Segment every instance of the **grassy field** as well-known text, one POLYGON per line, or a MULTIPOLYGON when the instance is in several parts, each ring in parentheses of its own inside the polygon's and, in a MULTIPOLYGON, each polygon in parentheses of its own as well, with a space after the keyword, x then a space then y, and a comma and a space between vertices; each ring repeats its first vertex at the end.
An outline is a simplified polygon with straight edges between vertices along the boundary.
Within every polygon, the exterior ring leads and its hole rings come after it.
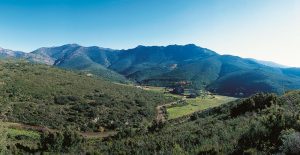
POLYGON ((191 114, 197 111, 204 110, 209 108, 218 106, 222 104, 227 103, 231 101, 236 100, 236 98, 224 96, 216 95, 214 95, 214 99, 212 96, 209 96, 205 98, 198 97, 194 99, 186 99, 187 104, 182 106, 176 106, 168 108, 167 107, 168 116, 168 120, 173 119, 187 115, 191 114))
MULTIPOLYGON (((29 130, 18 128, 20 126, 16 126, 16 123, 4 122, 0 122, 0 146, 1 148, 1 144, 7 144, 7 146, 13 147, 10 149, 15 150, 16 148, 14 147, 19 146, 21 146, 27 148, 33 149, 37 149, 40 145, 40 139, 41 137, 39 132, 31 130, 29 130)), ((15 152, 14 152, 13 154, 19 154, 15 152)))
POLYGON ((17 129, 9 128, 7 130, 7 135, 12 138, 15 138, 20 136, 28 138, 34 140, 38 140, 40 139, 40 135, 37 131, 33 131, 21 129, 17 129))
POLYGON ((166 92, 164 87, 146 86, 143 87, 143 89, 146 90, 155 92, 162 93, 166 96, 171 96, 177 98, 178 100, 183 99, 187 104, 182 105, 167 107, 168 117, 169 120, 191 114, 195 112, 199 111, 218 106, 222 104, 230 102, 236 100, 237 98, 225 96, 217 95, 209 95, 203 98, 202 97, 192 98, 187 98, 181 95, 172 94, 167 92, 166 92))

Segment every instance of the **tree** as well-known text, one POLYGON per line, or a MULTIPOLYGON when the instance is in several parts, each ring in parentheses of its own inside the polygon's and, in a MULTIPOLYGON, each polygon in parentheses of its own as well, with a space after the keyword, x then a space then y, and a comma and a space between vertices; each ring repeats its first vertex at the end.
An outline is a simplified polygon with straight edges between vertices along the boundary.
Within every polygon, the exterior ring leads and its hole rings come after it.
POLYGON ((57 152, 73 152, 77 150, 78 150, 79 146, 83 143, 83 139, 78 133, 67 128, 62 132, 57 131, 55 132, 44 132, 41 137, 41 142, 42 148, 44 151, 57 152))
POLYGON ((80 146, 83 141, 83 138, 76 132, 75 132, 68 128, 68 129, 65 130, 63 134, 64 139, 63 142, 63 149, 67 152, 69 152, 76 151, 80 146))
POLYGON ((184 88, 182 86, 178 86, 174 88, 173 89, 171 93, 181 95, 184 93, 184 88))
POLYGON ((148 131, 153 132, 155 132, 161 130, 165 125, 165 123, 160 120, 159 121, 155 120, 153 120, 152 124, 148 129, 148 131))
POLYGON ((51 132, 45 131, 47 132, 43 132, 41 136, 41 145, 43 150, 46 151, 54 152, 58 152, 62 151, 62 147, 64 138, 62 133, 60 132, 51 132))

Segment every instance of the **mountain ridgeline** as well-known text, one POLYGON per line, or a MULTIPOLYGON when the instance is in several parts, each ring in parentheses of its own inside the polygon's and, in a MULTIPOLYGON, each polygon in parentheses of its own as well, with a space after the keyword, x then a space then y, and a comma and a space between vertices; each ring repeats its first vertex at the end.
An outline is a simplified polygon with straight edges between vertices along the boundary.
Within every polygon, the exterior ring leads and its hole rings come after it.
POLYGON ((183 82, 196 89, 205 89, 220 94, 232 96, 249 96, 258 92, 267 92, 282 93, 288 90, 300 88, 300 69, 296 68, 284 68, 268 66, 264 63, 250 59, 245 59, 235 56, 218 54, 214 51, 191 44, 182 46, 180 45, 158 46, 139 46, 133 49, 121 50, 116 50, 94 46, 90 47, 85 47, 75 44, 68 44, 63 46, 44 48, 40 48, 30 53, 15 52, 10 51, 7 55, 3 48, 0 53, 2 58, 21 58, 35 62, 42 63, 68 69, 83 71, 94 74, 109 80, 125 83, 132 81, 144 85, 150 85, 170 87, 183 82))

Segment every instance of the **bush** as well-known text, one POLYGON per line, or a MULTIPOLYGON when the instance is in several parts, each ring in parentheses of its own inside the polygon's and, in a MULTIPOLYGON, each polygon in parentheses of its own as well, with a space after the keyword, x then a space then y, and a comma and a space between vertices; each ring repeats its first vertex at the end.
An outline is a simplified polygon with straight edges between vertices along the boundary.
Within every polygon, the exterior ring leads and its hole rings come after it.
POLYGON ((83 137, 82 137, 76 132, 69 130, 71 129, 66 129, 65 131, 61 132, 58 131, 54 132, 43 132, 41 138, 41 143, 42 149, 43 151, 56 152, 73 152, 77 150, 83 141, 83 137))
POLYGON ((76 102, 80 100, 80 98, 75 96, 58 96, 54 97, 54 103, 62 105, 72 103, 72 102, 76 102))
POLYGON ((277 99, 276 95, 272 94, 267 94, 259 93, 243 101, 241 104, 237 104, 235 108, 234 106, 231 110, 231 115, 232 117, 236 117, 247 112, 251 112, 261 110, 265 108, 269 107, 273 104, 275 104, 277 103, 277 99))
POLYGON ((295 130, 291 129, 287 130, 285 130, 281 132, 280 138, 282 142, 282 146, 280 148, 281 151, 286 154, 300 154, 300 132, 296 132, 295 130))

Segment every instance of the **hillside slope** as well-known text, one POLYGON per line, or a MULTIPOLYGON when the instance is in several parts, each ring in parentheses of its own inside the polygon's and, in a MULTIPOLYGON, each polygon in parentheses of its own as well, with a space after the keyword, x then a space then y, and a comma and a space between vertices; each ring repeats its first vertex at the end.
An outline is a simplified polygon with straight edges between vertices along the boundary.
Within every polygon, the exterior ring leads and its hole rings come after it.
POLYGON ((77 130, 88 131, 98 130, 99 128, 110 129, 117 129, 121 127, 138 127, 142 123, 151 122, 155 117, 155 109, 156 105, 170 102, 172 99, 165 98, 162 94, 149 92, 129 86, 116 84, 97 78, 86 76, 86 74, 79 74, 64 70, 45 65, 39 65, 23 62, 1 62, 0 65, 0 83, 1 105, 0 110, 1 114, 1 118, 7 121, 19 122, 28 124, 45 126, 51 128, 60 128, 68 126, 77 130))
POLYGON ((36 62, 46 63, 47 64, 57 66, 63 68, 82 71, 94 74, 106 79, 113 81, 124 83, 129 82, 123 75, 119 74, 112 70, 105 68, 110 65, 110 60, 114 60, 114 54, 113 50, 96 47, 83 47, 76 44, 68 44, 63 46, 48 48, 41 48, 34 51, 27 55, 27 59, 36 62))
POLYGON ((185 121, 179 120, 170 122, 162 127, 156 132, 151 131, 146 134, 138 134, 124 138, 118 138, 108 142, 97 143, 94 147, 99 148, 91 152, 111 153, 136 154, 154 154, 159 152, 161 154, 300 154, 299 141, 300 134, 299 121, 299 110, 300 92, 290 92, 282 96, 277 96, 273 94, 257 94, 249 98, 235 101, 218 107, 203 111, 194 114, 185 121), (109 147, 110 143, 114 144, 109 147))

